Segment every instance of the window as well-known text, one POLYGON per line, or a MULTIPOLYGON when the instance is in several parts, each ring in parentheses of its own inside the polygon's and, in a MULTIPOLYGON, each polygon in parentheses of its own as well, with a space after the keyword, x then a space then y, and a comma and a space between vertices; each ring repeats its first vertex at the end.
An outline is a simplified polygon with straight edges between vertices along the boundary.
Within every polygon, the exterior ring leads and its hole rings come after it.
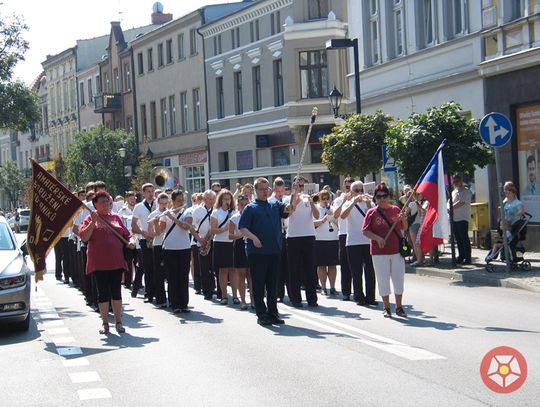
POLYGON ((119 73, 119 68, 115 68, 113 69, 114 85, 114 91, 115 93, 119 93, 121 90, 120 78, 119 73))
POLYGON ((198 192, 202 192, 206 190, 205 177, 205 166, 194 166, 192 167, 185 167, 186 179, 186 189, 193 193, 198 192))
POLYGON ((177 38, 178 44, 178 59, 184 59, 185 57, 184 35, 183 33, 182 33, 180 34, 179 34, 177 38))
POLYGON ((215 37, 214 35, 213 40, 214 56, 218 55, 217 37, 216 35, 215 37))
POLYGON ((160 99, 161 122, 161 137, 165 138, 166 136, 167 138, 167 116, 168 114, 167 109, 166 100, 167 99, 164 98, 160 99))
POLYGON ((252 150, 246 150, 244 151, 240 151, 236 152, 236 169, 239 170, 249 170, 253 168, 253 154, 252 150))
POLYGON ((156 139, 157 137, 157 117, 156 106, 156 102, 152 101, 151 103, 150 101, 150 117, 151 135, 151 139, 156 139))
POLYGON ((376 11, 373 15, 373 9, 370 17, 370 26, 369 24, 370 29, 369 33, 370 37, 370 42, 371 60, 372 64, 376 64, 380 62, 380 56, 379 33, 379 17, 376 11))
POLYGON ((169 103, 170 123, 170 135, 173 136, 176 134, 176 112, 175 101, 175 97, 176 96, 173 95, 169 96, 169 103))
POLYGON ((323 149, 322 144, 316 143, 318 144, 310 144, 311 162, 313 164, 317 164, 322 163, 322 155, 323 149))
POLYGON ((401 0, 394 0, 394 3, 392 15, 392 43, 390 47, 389 54, 391 54, 391 57, 395 57, 404 54, 404 23, 403 8, 403 4, 401 0))
POLYGON ((161 44, 158 44, 157 52, 158 58, 158 67, 162 67, 164 64, 163 46, 163 43, 159 43, 161 44))
POLYGON ((234 49, 240 46, 240 28, 238 27, 231 29, 231 41, 232 49, 234 49))
POLYGON ((250 22, 250 38, 251 42, 254 42, 259 40, 260 38, 260 33, 259 20, 255 20, 255 21, 250 22))
POLYGON ((216 78, 216 85, 217 107, 217 118, 223 118, 224 116, 224 104, 223 81, 223 77, 220 77, 216 78))
POLYGON ((170 39, 166 41, 166 63, 169 64, 173 62, 173 54, 172 43, 172 39, 170 39))
POLYGON ((434 0, 421 0, 420 7, 421 5, 418 15, 420 19, 419 29, 420 27, 419 34, 420 36, 419 41, 420 45, 425 47, 434 43, 434 29, 435 31, 434 22, 434 0))
POLYGON ((328 0, 308 0, 308 16, 309 20, 326 19, 329 13, 328 8, 328 0))
POLYGON ((124 91, 130 91, 131 89, 131 78, 130 65, 129 63, 125 63, 124 66, 124 91))
POLYGON ((242 83, 242 73, 240 72, 235 72, 234 75, 234 85, 235 93, 234 91, 235 105, 235 114, 240 116, 243 112, 243 106, 242 83))
POLYGON ((283 166, 290 165, 290 149, 289 146, 273 148, 271 148, 272 162, 272 166, 283 166))
POLYGON ((193 55, 197 54, 197 44, 196 31, 195 29, 191 29, 190 32, 190 54, 193 55))
POLYGON ((275 35, 276 33, 280 33, 281 31, 280 11, 276 11, 278 12, 272 13, 270 14, 271 30, 271 35, 275 35))
POLYGON ((80 106, 84 106, 85 104, 85 95, 84 86, 84 82, 80 82, 79 87, 80 93, 79 91, 80 102, 80 106))
POLYGON ((193 89, 193 101, 194 123, 194 129, 195 131, 200 130, 201 125, 200 112, 200 92, 198 88, 197 89, 193 89))
POLYGON ((102 91, 100 76, 101 75, 96 75, 95 79, 96 87, 96 94, 100 94, 102 91))
POLYGON ((504 3, 504 17, 505 15, 504 21, 507 22, 515 20, 520 18, 524 16, 525 7, 524 3, 526 2, 523 0, 506 0, 504 3))
POLYGON ((181 117, 182 130, 183 134, 189 130, 188 116, 189 112, 188 109, 187 96, 187 92, 181 92, 180 95, 181 117))
POLYGON ((145 103, 140 106, 141 124, 141 129, 142 141, 144 142, 145 137, 147 137, 148 133, 146 107, 145 103))
POLYGON ((153 49, 151 48, 150 47, 147 51, 147 60, 148 71, 153 71, 153 49))
POLYGON ((214 36, 213 40, 214 42, 214 56, 222 53, 222 38, 221 34, 214 36))
POLYGON ((302 98, 320 98, 327 97, 328 93, 328 78, 326 52, 325 50, 318 51, 300 52, 300 59, 301 87, 302 98))
POLYGON ((274 106, 282 106, 284 103, 283 77, 282 68, 282 59, 277 60, 273 61, 274 75, 274 106))
POLYGON ((262 98, 261 81, 261 77, 260 66, 252 67, 253 89, 253 110, 256 111, 261 110, 262 106, 262 98))
POLYGON ((144 74, 143 56, 142 52, 139 52, 137 55, 138 70, 138 74, 140 75, 144 74))
POLYGON ((228 152, 219 152, 218 155, 218 160, 219 170, 220 172, 225 171, 229 171, 229 156, 228 152))

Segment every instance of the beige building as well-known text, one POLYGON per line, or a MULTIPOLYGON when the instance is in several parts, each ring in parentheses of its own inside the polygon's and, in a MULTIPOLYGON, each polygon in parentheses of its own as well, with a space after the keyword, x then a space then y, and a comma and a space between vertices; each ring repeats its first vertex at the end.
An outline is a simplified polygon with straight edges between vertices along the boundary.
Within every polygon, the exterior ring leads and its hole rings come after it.
POLYGON ((345 89, 347 66, 343 53, 325 50, 325 42, 332 38, 345 38, 347 31, 347 15, 346 0, 261 0, 217 21, 206 24, 200 30, 205 40, 205 62, 207 79, 209 143, 210 148, 211 180, 233 188, 236 182, 252 182, 254 177, 263 176, 272 178, 279 175, 290 181, 297 171, 313 108, 318 106, 319 114, 310 138, 302 172, 321 186, 328 183, 337 188, 340 180, 329 174, 327 168, 321 162, 320 136, 328 133, 335 124, 327 96, 333 84, 345 89))

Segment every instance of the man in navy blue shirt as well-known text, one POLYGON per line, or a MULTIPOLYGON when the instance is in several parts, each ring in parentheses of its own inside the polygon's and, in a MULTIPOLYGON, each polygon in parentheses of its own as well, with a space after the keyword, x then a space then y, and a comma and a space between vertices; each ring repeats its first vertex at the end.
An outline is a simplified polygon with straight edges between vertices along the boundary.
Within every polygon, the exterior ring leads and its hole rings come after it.
POLYGON ((278 314, 276 293, 282 243, 282 236, 281 219, 287 217, 284 204, 280 202, 267 202, 271 192, 268 180, 264 178, 258 178, 254 183, 256 199, 245 207, 239 223, 239 230, 246 239, 246 250, 251 272, 254 301, 259 325, 285 324, 278 314), (266 289, 267 305, 263 302, 266 289))

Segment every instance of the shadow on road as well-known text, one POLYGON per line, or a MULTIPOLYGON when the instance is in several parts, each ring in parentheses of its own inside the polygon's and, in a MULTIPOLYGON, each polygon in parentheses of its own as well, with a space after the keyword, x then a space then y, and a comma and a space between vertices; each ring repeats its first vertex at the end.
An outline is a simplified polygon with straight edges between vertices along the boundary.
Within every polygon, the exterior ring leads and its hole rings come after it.
MULTIPOLYGON (((104 343, 104 345, 110 346, 114 346, 118 349, 127 348, 138 348, 143 347, 149 343, 158 342, 160 338, 150 337, 142 337, 131 335, 129 331, 126 330, 126 332, 118 335, 113 334, 103 335, 101 339, 104 343)), ((111 332, 114 332, 114 328, 115 327, 111 326, 111 332)))
POLYGON ((216 318, 208 315, 201 311, 191 310, 191 312, 187 313, 180 314, 180 324, 187 324, 204 323, 216 324, 224 322, 222 318, 216 318))
POLYGON ((37 327, 35 320, 32 317, 30 321, 30 326, 28 331, 20 331, 16 330, 16 327, 11 324, 0 324, 0 347, 4 345, 10 345, 14 344, 27 342, 35 340, 41 337, 41 334, 37 327))
POLYGON ((424 311, 415 310, 413 306, 409 305, 404 305, 403 307, 408 316, 407 318, 393 318, 393 320, 402 324, 408 326, 419 328, 431 328, 439 330, 453 330, 459 327, 457 324, 453 323, 444 322, 434 320, 438 317, 430 315, 425 315, 424 311))
POLYGON ((328 337, 349 338, 353 338, 352 336, 345 334, 338 333, 332 332, 327 332, 319 331, 303 327, 290 325, 288 321, 286 325, 278 326, 264 326, 263 328, 267 329, 272 332, 277 336, 300 337, 307 337, 317 339, 327 339, 328 337))
POLYGON ((370 318, 365 318, 361 317, 360 313, 353 313, 345 310, 339 309, 336 307, 328 307, 319 305, 318 307, 314 308, 308 307, 309 312, 314 312, 324 316, 334 316, 348 319, 359 320, 370 320, 370 318))

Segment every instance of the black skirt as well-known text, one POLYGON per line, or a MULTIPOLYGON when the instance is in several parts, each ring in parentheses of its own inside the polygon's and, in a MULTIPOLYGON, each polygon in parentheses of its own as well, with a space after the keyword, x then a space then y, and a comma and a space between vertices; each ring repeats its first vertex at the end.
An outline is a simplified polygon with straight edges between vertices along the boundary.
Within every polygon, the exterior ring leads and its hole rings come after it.
POLYGON ((215 242, 214 240, 213 245, 212 253, 213 259, 213 271, 217 273, 220 268, 233 268, 233 242, 215 242))
POLYGON ((239 239, 234 241, 233 246, 234 244, 234 259, 233 257, 234 263, 234 267, 237 268, 247 268, 249 267, 245 248, 245 243, 244 239, 239 239))
POLYGON ((334 266, 339 264, 339 240, 333 240, 327 241, 315 240, 315 261, 317 266, 334 266))

